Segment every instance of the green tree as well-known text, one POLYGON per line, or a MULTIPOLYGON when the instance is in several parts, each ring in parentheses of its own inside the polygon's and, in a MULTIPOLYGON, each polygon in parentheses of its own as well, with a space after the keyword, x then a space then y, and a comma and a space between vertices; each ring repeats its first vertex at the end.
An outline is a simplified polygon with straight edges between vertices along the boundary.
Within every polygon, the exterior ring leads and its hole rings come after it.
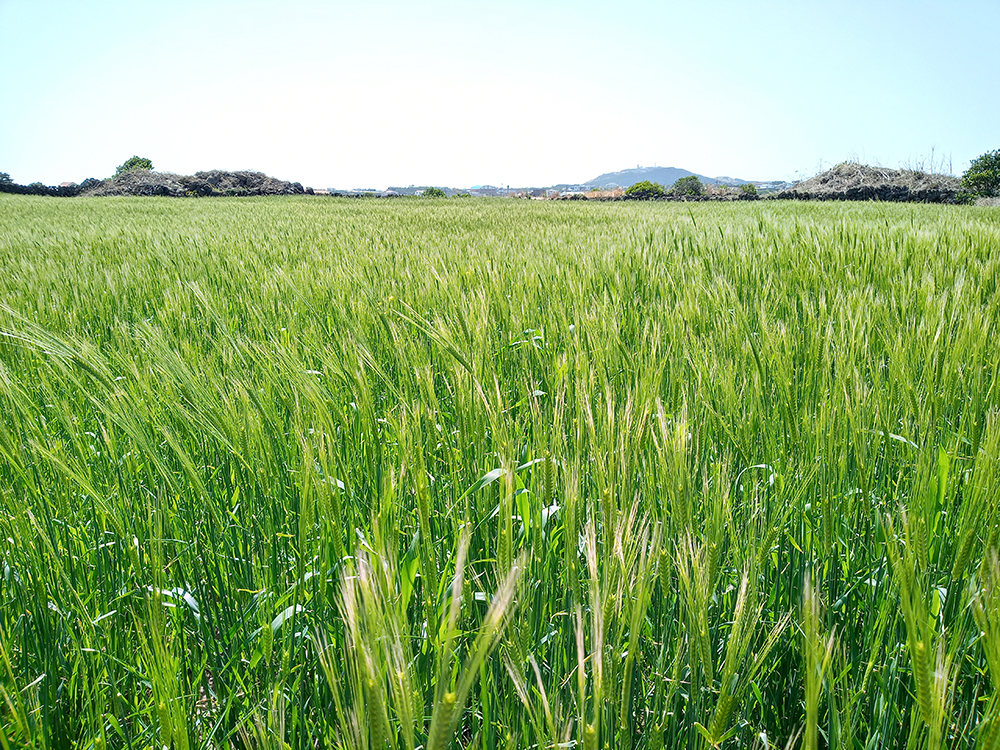
POLYGON ((12 184, 13 182, 8 173, 0 172, 0 185, 12 184))
POLYGON ((962 183, 965 188, 979 195, 988 197, 1000 195, 1000 149, 984 154, 972 161, 969 168, 962 177, 962 183))
POLYGON ((116 176, 129 172, 143 170, 148 171, 153 169, 153 165, 150 159, 142 157, 134 156, 127 160, 116 169, 116 176))
POLYGON ((686 197, 691 196, 691 197, 703 195, 705 191, 704 186, 697 176, 691 175, 679 179, 674 183, 671 189, 672 194, 676 196, 686 197))
POLYGON ((752 183, 746 183, 740 186, 740 198, 746 200, 753 200, 759 198, 759 194, 756 186, 752 183))
POLYGON ((429 187, 423 191, 422 196, 425 197, 429 197, 440 198, 447 197, 445 192, 441 189, 436 187, 429 187))
POLYGON ((664 197, 664 189, 662 185, 646 180, 635 184, 626 189, 623 196, 627 199, 636 200, 651 200, 664 197))

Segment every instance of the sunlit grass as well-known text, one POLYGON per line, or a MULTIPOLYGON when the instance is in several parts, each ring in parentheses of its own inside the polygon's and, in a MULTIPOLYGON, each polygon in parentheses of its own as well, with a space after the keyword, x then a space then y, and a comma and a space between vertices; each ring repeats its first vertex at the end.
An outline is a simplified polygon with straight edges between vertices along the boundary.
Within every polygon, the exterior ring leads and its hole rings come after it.
POLYGON ((0 725, 6 747, 528 748, 829 747, 996 748, 1000 742, 1000 570, 997 565, 1000 428, 998 361, 1000 215, 990 208, 863 204, 598 204, 443 200, 368 202, 328 199, 46 199, 0 195, 0 624, 0 725))

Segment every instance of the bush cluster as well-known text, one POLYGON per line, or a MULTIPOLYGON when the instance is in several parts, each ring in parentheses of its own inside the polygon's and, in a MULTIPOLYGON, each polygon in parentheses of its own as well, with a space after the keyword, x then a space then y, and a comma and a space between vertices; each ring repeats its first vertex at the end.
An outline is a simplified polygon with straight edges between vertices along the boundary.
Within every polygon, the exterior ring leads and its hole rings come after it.
POLYGON ((136 156, 132 156, 116 169, 116 176, 129 172, 142 170, 147 171, 151 171, 153 167, 152 161, 147 158, 136 156))
POLYGON ((89 178, 78 184, 73 184, 66 186, 47 186, 40 182, 35 182, 28 185, 23 185, 13 182, 7 173, 0 173, 0 193, 47 196, 54 197, 74 197, 85 191, 100 185, 102 181, 95 178, 89 178))
POLYGON ((665 194, 663 186, 657 183, 646 180, 637 183, 626 189, 623 196, 627 200, 650 200, 663 198, 665 194))
POLYGON ((627 200, 654 200, 668 198, 680 198, 699 197, 705 195, 705 186, 696 175, 679 178, 668 190, 658 183, 647 181, 638 182, 625 190, 623 198, 627 200))
POLYGON ((679 197, 697 197, 705 194, 705 189, 703 184, 695 174, 678 179, 671 188, 672 195, 679 197))
POLYGON ((991 197, 1000 195, 1000 149, 986 153, 971 162, 969 169, 962 176, 962 184, 973 194, 984 197, 991 197))

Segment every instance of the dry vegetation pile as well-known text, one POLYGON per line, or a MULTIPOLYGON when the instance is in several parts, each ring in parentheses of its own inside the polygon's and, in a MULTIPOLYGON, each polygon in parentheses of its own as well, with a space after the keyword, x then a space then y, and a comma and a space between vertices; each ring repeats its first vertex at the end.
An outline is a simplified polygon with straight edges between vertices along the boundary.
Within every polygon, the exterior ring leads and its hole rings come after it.
POLYGON ((301 184, 284 181, 259 172, 247 171, 228 172, 217 170, 197 172, 193 175, 179 175, 167 172, 159 172, 144 170, 134 170, 117 175, 101 182, 81 194, 93 196, 156 196, 179 197, 194 195, 207 196, 237 196, 302 194, 304 190, 301 184))
POLYGON ((953 176, 906 169, 900 170, 871 166, 850 162, 844 162, 823 173, 779 193, 773 197, 780 199, 823 200, 874 200, 898 202, 955 203, 961 190, 961 181, 953 176))

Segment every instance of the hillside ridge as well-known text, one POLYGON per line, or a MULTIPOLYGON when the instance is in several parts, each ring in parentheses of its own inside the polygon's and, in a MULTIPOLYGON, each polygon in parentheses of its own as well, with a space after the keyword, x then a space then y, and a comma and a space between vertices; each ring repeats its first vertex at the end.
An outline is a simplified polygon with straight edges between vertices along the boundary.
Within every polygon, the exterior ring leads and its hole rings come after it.
POLYGON ((666 186, 671 185, 683 177, 694 176, 706 184, 736 186, 747 183, 747 180, 722 176, 718 177, 710 177, 682 168, 653 166, 655 167, 640 167, 603 174, 585 183, 588 186, 605 187, 619 187, 626 188, 645 180, 658 183, 666 186))

